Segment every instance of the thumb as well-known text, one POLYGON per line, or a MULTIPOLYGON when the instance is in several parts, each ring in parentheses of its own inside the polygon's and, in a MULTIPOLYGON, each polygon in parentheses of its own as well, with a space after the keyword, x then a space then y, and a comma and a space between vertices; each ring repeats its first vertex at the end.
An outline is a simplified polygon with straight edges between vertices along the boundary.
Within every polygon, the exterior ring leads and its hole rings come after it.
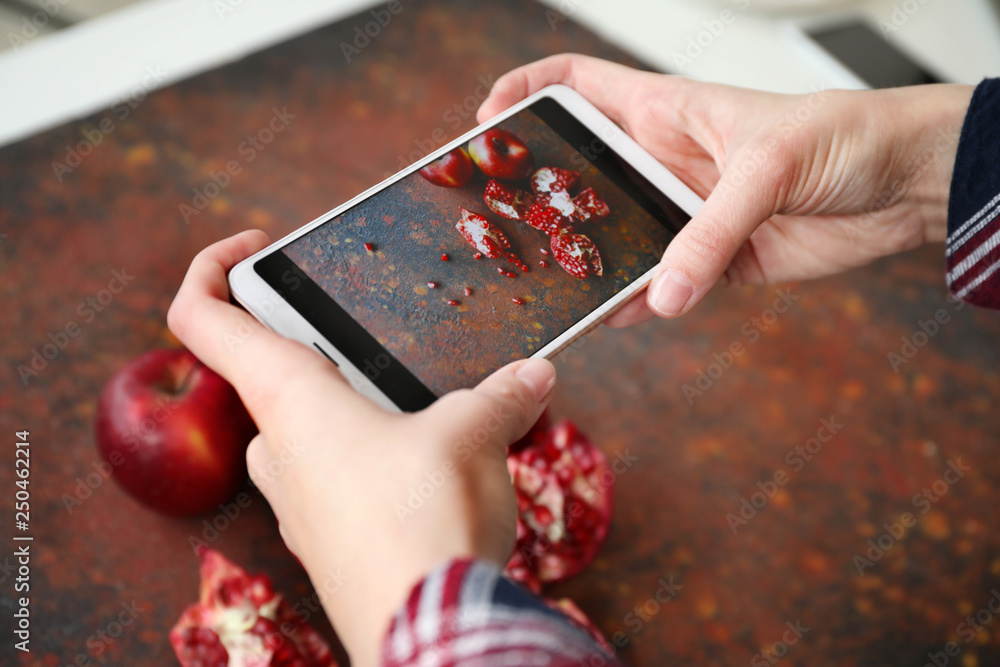
POLYGON ((670 243, 663 256, 658 274, 654 277, 647 294, 647 301, 651 310, 662 317, 675 317, 688 311, 705 296, 725 273, 741 248, 748 240, 756 228, 773 215, 780 181, 767 161, 760 162, 744 159, 728 167, 700 210, 670 243))
POLYGON ((446 415, 455 439, 469 437, 479 445, 487 438, 504 446, 511 444, 524 435, 539 418, 552 396, 556 380, 556 372, 552 363, 544 359, 533 358, 512 363, 495 372, 473 389, 454 392, 445 396, 428 409, 446 415))

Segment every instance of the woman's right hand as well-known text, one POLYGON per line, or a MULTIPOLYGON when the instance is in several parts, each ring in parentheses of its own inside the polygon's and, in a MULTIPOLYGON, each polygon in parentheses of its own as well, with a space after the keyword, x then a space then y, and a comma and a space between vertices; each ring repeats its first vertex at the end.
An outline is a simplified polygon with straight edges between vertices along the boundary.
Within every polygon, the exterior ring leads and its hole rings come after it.
POLYGON ((645 298, 638 297, 607 321, 613 326, 627 326, 656 315, 669 318, 685 313, 721 279, 733 284, 788 281, 820 277, 860 266, 877 258, 945 238, 949 189, 960 131, 973 90, 971 86, 938 85, 875 91, 825 91, 807 95, 779 95, 641 71, 589 57, 568 54, 551 57, 519 68, 499 78, 477 114, 481 122, 549 84, 562 83, 579 91, 707 202, 668 247, 645 298))

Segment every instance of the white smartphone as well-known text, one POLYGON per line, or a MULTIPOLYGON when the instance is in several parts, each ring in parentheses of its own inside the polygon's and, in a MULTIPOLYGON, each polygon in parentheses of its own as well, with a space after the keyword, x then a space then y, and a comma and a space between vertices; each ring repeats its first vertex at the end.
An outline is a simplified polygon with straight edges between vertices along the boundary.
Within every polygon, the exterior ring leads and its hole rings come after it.
POLYGON ((228 275, 233 297, 267 327, 315 349, 336 364, 355 389, 389 409, 419 411, 448 391, 472 386, 508 362, 532 356, 549 358, 581 336, 646 286, 667 244, 700 207, 701 199, 576 91, 560 85, 545 88, 425 158, 240 263, 228 275))

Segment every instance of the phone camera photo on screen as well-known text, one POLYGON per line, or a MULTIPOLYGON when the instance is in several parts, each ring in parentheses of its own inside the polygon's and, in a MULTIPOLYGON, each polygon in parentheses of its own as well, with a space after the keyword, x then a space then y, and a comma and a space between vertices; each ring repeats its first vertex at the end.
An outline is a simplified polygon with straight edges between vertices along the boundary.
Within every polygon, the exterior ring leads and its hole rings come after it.
POLYGON ((254 272, 304 318, 401 410, 419 410, 451 390, 474 386, 492 372, 512 361, 533 355, 656 267, 668 243, 691 217, 555 99, 544 97, 478 133, 466 143, 368 196, 252 263, 254 272))

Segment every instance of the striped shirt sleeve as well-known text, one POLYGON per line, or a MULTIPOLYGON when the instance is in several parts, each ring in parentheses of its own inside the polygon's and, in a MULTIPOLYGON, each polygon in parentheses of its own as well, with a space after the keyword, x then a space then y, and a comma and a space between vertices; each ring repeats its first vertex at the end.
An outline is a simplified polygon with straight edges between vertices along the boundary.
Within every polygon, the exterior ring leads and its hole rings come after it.
POLYGON ((951 188, 948 216, 948 235, 946 249, 947 280, 950 291, 958 298, 978 306, 1000 309, 1000 79, 987 79, 979 85, 973 95, 962 130, 951 188))
POLYGON ((596 666, 620 667, 620 663, 600 648, 594 639, 572 626, 566 617, 548 607, 536 596, 504 578, 497 567, 482 561, 456 560, 437 568, 414 588, 404 606, 394 618, 383 645, 383 667, 503 667, 531 665, 545 665, 549 667, 596 666))

